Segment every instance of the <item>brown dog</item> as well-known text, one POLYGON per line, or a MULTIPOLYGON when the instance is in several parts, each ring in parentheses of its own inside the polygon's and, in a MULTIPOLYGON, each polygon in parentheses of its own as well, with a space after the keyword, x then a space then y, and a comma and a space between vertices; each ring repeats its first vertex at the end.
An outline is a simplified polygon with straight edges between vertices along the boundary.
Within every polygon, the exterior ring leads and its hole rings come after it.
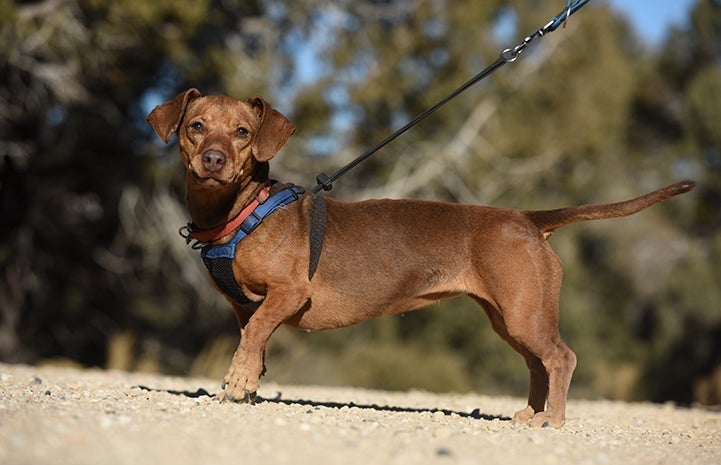
MULTIPOLYGON (((474 299, 488 315, 495 331, 525 358, 530 374, 529 405, 515 414, 512 420, 534 426, 561 426, 564 422, 567 393, 576 362, 575 354, 562 342, 558 329, 558 303, 562 272, 561 263, 546 240, 560 226, 573 222, 625 216, 692 189, 693 181, 683 181, 628 201, 603 205, 588 205, 544 211, 527 211, 414 200, 373 200, 351 203, 325 199, 327 214, 324 241, 315 273, 308 273, 312 255, 309 246, 314 195, 306 194, 266 217, 260 226, 236 245, 231 274, 248 300, 241 303, 229 298, 240 325, 241 339, 225 378, 222 399, 253 401, 264 367, 264 350, 269 337, 281 323, 312 331, 349 326, 379 316, 406 312, 464 294, 474 299)), ((247 102, 224 96, 204 96, 192 88, 154 109, 147 118, 158 136, 166 142, 176 133, 187 174, 187 203, 197 236, 203 242, 228 244, 238 228, 233 220, 274 193, 268 190, 268 163, 295 130, 293 124, 257 96, 247 102)))

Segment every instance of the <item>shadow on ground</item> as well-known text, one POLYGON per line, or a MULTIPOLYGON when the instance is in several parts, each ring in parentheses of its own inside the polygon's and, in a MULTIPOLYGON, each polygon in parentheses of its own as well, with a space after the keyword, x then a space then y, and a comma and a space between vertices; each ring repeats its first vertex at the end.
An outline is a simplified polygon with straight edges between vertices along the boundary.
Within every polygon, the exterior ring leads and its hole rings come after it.
MULTIPOLYGON (((256 403, 270 403, 290 405, 297 405, 313 407, 322 407, 338 409, 345 407, 372 410, 385 412, 406 413, 436 413, 440 412, 446 415, 450 415, 454 414, 463 418, 470 418, 489 421, 497 420, 504 421, 511 421, 510 417, 485 414, 481 413, 479 409, 475 409, 471 412, 461 412, 448 409, 430 408, 419 408, 371 404, 359 404, 352 402, 341 402, 319 401, 300 399, 283 399, 280 391, 275 398, 268 398, 256 397, 256 403)), ((161 389, 150 388, 150 387, 139 385, 134 387, 141 390, 153 392, 163 392, 173 395, 191 398, 207 397, 216 398, 216 396, 201 388, 196 391, 188 391, 161 389)))

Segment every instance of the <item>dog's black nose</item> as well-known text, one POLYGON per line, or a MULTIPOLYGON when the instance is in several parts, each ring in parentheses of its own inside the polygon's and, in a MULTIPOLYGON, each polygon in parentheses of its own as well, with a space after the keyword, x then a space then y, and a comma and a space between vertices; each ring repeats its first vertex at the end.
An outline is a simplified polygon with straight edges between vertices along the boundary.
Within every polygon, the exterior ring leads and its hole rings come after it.
POLYGON ((216 172, 220 170, 226 163, 226 155, 222 152, 215 150, 209 150, 203 153, 202 158, 203 165, 207 171, 212 172, 216 172))

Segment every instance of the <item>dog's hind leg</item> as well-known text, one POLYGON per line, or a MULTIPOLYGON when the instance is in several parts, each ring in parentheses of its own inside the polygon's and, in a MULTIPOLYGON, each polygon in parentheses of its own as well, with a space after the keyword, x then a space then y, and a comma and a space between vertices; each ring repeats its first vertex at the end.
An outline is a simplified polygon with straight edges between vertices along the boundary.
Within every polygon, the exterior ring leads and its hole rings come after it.
POLYGON ((544 411, 548 395, 548 376, 545 368, 539 358, 533 354, 509 335, 500 312, 484 299, 473 297, 483 308, 488 316, 494 331, 515 350, 522 355, 525 360, 530 373, 530 387, 527 407, 517 412, 513 417, 513 421, 517 423, 527 423, 537 413, 544 411))
MULTIPOLYGON (((547 374, 548 384, 548 398, 545 411, 535 413, 527 423, 532 426, 541 427, 551 426, 556 427, 562 426, 565 420, 565 413, 567 397, 573 372, 576 365, 576 356, 559 337, 554 337, 550 340, 542 341, 531 341, 524 344, 528 350, 540 359, 547 374)), ((521 411, 516 414, 517 421, 523 421, 531 412, 521 411)))
POLYGON ((547 426, 560 427, 565 419, 566 399, 572 375, 576 365, 576 356, 561 339, 558 329, 558 303, 562 273, 560 261, 546 244, 540 248, 526 248, 531 253, 526 256, 519 256, 505 262, 510 268, 497 270, 497 276, 503 277, 494 283, 485 282, 486 288, 492 284, 487 298, 478 295, 474 298, 481 304, 488 315, 495 331, 524 357, 530 372, 530 386, 528 406, 514 414, 514 421, 540 427, 547 426))

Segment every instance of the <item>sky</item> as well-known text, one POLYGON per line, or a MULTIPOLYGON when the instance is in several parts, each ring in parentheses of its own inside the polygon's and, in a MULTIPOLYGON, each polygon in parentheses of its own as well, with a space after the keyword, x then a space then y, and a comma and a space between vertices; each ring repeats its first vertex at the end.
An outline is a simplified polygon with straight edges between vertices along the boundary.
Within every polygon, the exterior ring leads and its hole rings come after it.
POLYGON ((683 25, 688 16, 688 10, 695 4, 697 0, 601 0, 608 3, 617 11, 627 16, 632 25, 636 30, 640 37, 652 45, 660 44, 664 38, 669 26, 673 24, 683 25))

